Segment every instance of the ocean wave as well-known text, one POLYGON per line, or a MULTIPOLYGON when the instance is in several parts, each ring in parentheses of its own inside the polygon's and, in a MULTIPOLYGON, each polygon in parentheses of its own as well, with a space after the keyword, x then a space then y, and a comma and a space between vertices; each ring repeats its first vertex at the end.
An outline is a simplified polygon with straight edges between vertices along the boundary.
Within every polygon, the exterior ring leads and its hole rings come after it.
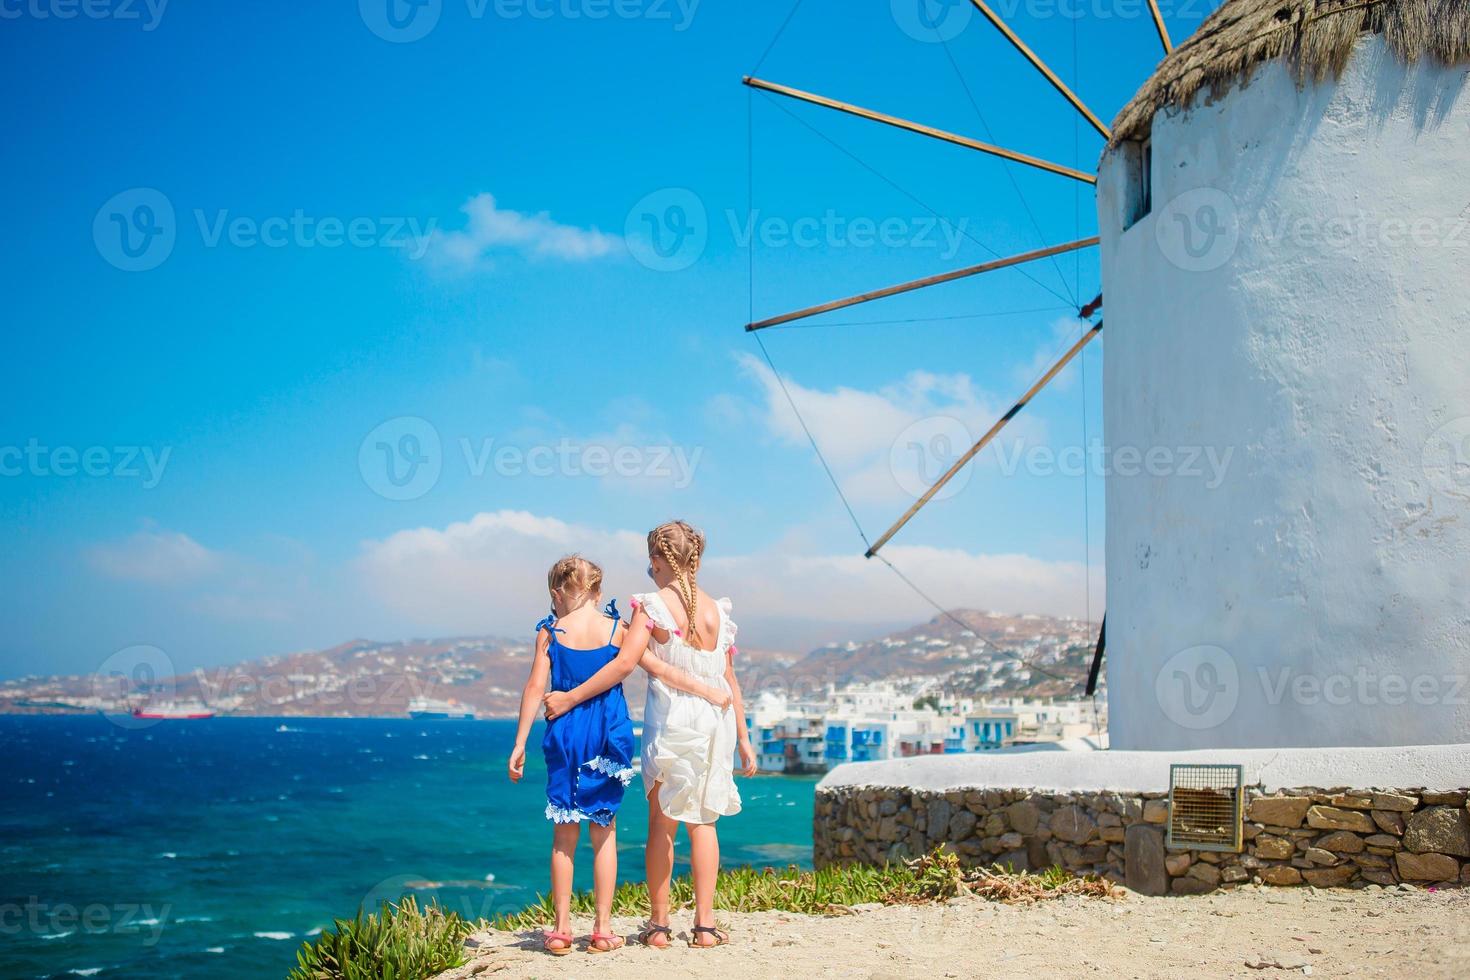
POLYGON ((294 934, 290 932, 280 931, 257 931, 252 934, 256 938, 278 941, 284 941, 294 938, 294 934))

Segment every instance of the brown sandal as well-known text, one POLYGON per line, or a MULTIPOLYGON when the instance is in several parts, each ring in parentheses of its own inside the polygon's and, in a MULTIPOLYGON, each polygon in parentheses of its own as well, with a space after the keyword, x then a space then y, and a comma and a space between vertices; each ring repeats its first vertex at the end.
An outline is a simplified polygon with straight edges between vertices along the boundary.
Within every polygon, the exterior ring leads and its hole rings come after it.
POLYGON ((672 930, 670 925, 659 925, 649 922, 637 937, 637 941, 642 945, 657 949, 667 949, 671 943, 667 941, 659 946, 650 942, 653 935, 663 934, 667 940, 671 939, 672 930))
POLYGON ((611 933, 605 934, 594 931, 589 935, 589 941, 586 952, 596 954, 610 953, 622 948, 625 944, 623 937, 611 933), (604 948, 598 946, 599 942, 606 943, 608 947, 604 948))
POLYGON ((730 943, 728 934, 713 926, 702 926, 696 925, 691 928, 692 935, 687 944, 692 948, 703 949, 710 949, 730 943), (707 944, 698 942, 698 934, 710 934, 715 941, 707 944))

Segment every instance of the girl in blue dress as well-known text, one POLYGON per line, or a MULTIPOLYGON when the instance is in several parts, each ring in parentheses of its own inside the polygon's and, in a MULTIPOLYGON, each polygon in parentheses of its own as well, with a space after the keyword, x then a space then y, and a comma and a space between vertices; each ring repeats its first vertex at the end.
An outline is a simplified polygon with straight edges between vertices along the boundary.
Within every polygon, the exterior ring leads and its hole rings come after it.
MULTIPOLYGON (((583 820, 589 823, 594 859, 595 922, 586 951, 605 954, 624 945, 624 938, 611 933, 609 923, 617 870, 615 819, 627 786, 636 773, 634 736, 625 697, 620 684, 584 701, 547 725, 542 744, 547 770, 546 818, 554 824, 551 875, 556 924, 544 934, 545 950, 559 956, 572 951, 569 911, 573 874, 573 860, 583 820)), ((530 676, 523 693, 517 735, 507 771, 512 782, 519 782, 524 772, 527 738, 550 682, 552 690, 572 690, 617 658, 625 631, 614 602, 599 612, 603 571, 598 566, 577 554, 561 558, 547 574, 553 612, 537 624, 536 646, 530 676)), ((729 700, 727 695, 671 667, 659 671, 667 685, 713 699, 729 700)))

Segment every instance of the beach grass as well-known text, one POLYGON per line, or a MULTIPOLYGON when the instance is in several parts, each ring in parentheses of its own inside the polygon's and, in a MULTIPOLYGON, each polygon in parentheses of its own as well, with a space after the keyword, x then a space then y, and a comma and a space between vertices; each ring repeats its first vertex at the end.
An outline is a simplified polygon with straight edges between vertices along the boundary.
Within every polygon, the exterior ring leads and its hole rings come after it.
MULTIPOLYGON (((714 908, 732 912, 782 911, 816 915, 846 915, 855 906, 871 904, 915 904, 947 900, 967 893, 1002 902, 1028 902, 1067 894, 1105 897, 1113 893, 1110 884, 1092 877, 1080 878, 1056 867, 1037 874, 1013 871, 1010 867, 964 868, 953 852, 940 848, 916 860, 879 867, 853 864, 805 870, 792 866, 782 869, 744 866, 722 869, 716 887, 714 908)), ((479 925, 509 931, 539 928, 555 921, 551 897, 541 894, 536 902, 516 913, 503 915, 479 925)), ((640 883, 624 883, 614 891, 613 916, 648 917, 647 889, 640 883)), ((672 881, 671 900, 675 910, 693 907, 693 878, 683 874, 672 881)), ((572 895, 571 914, 590 917, 596 910, 591 890, 572 895)))
POLYGON ((287 980, 420 980, 465 963, 464 940, 472 931, 469 923, 454 912, 446 912, 433 904, 421 910, 412 896, 397 903, 384 902, 379 912, 369 913, 361 909, 353 920, 335 919, 333 928, 304 944, 297 954, 297 965, 288 975, 287 980))

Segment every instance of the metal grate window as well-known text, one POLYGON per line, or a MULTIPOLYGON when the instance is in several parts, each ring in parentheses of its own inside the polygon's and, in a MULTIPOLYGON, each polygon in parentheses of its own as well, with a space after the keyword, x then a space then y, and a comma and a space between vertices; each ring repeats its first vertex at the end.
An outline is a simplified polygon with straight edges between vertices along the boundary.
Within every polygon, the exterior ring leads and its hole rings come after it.
POLYGON ((1167 848, 1236 852, 1242 850, 1243 774, 1241 765, 1207 764, 1172 764, 1170 769, 1169 821, 1166 842, 1167 848))

